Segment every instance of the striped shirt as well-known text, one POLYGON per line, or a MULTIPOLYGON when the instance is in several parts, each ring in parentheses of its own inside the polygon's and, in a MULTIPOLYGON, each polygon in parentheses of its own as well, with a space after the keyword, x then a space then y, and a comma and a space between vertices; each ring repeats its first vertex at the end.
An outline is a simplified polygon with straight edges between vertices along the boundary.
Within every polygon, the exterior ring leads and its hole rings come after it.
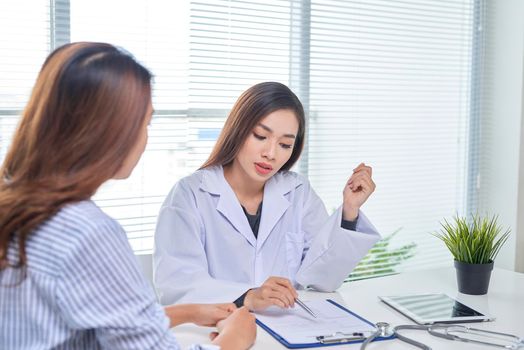
MULTIPOLYGON (((28 239, 26 249, 28 261, 26 279, 22 278, 20 269, 9 268, 0 272, 0 350, 20 349, 180 349, 169 327, 169 321, 162 308, 157 302, 153 290, 142 274, 130 247, 125 233, 120 225, 101 211, 92 201, 84 201, 66 206, 57 214, 38 228, 28 239)), ((9 262, 18 262, 17 243, 12 243, 8 251, 9 262)), ((209 348, 194 345, 193 349, 209 348)), ((212 350, 218 347, 209 346, 212 350)))

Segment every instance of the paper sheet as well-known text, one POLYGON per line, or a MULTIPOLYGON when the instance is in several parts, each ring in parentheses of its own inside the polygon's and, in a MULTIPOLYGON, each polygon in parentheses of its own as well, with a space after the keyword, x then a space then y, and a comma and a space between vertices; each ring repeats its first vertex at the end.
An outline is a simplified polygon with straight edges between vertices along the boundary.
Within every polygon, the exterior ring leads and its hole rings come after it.
POLYGON ((310 315, 297 304, 294 308, 287 309, 283 309, 276 307, 270 307, 264 311, 255 313, 257 319, 263 323, 291 344, 295 344, 318 343, 317 336, 329 336, 339 333, 340 337, 351 334, 355 332, 362 332, 367 336, 371 334, 375 328, 364 321, 331 303, 328 300, 319 300, 307 301, 303 302, 317 315, 317 319, 310 315))

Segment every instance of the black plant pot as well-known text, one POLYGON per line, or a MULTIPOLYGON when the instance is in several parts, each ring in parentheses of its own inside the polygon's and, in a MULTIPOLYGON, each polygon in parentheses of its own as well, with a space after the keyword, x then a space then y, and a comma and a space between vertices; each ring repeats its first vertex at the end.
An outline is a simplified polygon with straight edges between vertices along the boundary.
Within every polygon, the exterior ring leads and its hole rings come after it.
POLYGON ((459 292, 472 295, 483 295, 487 293, 492 269, 493 269, 493 261, 485 264, 470 264, 454 260, 454 264, 457 272, 457 280, 459 292))

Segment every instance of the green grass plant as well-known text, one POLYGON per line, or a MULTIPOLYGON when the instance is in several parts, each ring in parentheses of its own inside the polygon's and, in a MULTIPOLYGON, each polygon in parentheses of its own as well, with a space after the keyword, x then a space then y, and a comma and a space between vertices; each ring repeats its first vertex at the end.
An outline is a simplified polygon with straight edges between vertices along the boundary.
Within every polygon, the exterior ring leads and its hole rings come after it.
POLYGON ((397 266, 407 260, 411 259, 415 254, 416 246, 413 242, 402 246, 393 248, 390 246, 392 238, 401 230, 399 229, 377 242, 364 258, 359 263, 345 281, 351 281, 397 273, 397 266))
POLYGON ((466 217, 459 217, 458 215, 454 217, 452 222, 445 221, 440 223, 442 227, 439 232, 433 233, 433 235, 442 240, 457 261, 472 264, 485 264, 493 261, 508 238, 510 233, 509 228, 502 234, 502 228, 497 223, 498 216, 495 215, 490 218, 477 215, 472 215, 469 223, 466 217))

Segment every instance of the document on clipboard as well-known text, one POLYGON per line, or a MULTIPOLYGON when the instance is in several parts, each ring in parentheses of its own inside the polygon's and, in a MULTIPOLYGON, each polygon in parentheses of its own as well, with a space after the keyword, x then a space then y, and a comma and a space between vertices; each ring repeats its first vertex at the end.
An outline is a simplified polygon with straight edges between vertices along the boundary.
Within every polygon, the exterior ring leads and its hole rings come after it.
POLYGON ((267 331, 287 348, 303 348, 316 347, 336 344, 359 343, 376 331, 374 324, 350 311, 339 304, 329 299, 322 299, 304 302, 318 317, 313 317, 303 309, 298 307, 287 309, 283 309, 276 307, 271 307, 263 311, 255 313, 257 324, 267 331))

